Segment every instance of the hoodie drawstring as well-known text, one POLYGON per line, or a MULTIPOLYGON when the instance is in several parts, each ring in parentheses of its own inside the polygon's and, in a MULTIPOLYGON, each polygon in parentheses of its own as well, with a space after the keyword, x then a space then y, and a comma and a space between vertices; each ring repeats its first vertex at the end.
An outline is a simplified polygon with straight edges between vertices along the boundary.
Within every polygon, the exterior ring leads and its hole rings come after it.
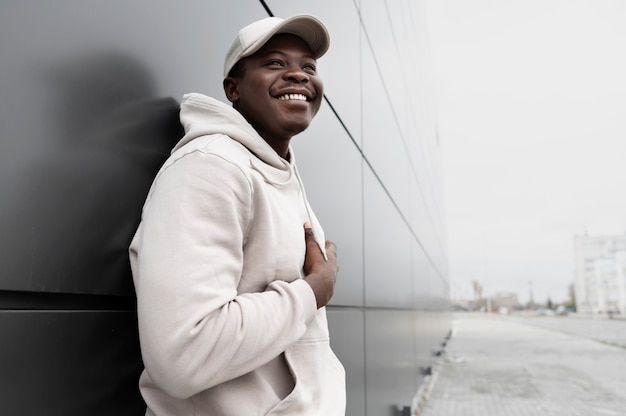
POLYGON ((315 240, 322 252, 325 260, 329 260, 328 259, 325 247, 325 241, 323 231, 319 223, 316 219, 312 214, 312 210, 309 204, 305 189, 297 168, 296 168, 294 164, 293 169, 298 182, 303 199, 309 222, 313 230, 315 240))

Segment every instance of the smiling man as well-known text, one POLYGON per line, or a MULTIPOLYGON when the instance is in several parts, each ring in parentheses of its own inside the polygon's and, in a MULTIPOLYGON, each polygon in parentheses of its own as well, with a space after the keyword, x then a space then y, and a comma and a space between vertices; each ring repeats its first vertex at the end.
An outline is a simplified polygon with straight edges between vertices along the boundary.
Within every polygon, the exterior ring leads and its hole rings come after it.
POLYGON ((265 18, 241 29, 226 57, 223 87, 231 106, 197 93, 184 95, 181 105, 181 121, 186 131, 155 179, 144 206, 142 220, 129 249, 136 291, 141 347, 145 367, 139 385, 147 406, 147 415, 247 416, 254 415, 343 415, 345 411, 345 371, 330 348, 325 306, 333 294, 337 270, 336 246, 327 239, 306 197, 290 143, 293 136, 305 130, 319 110, 324 86, 317 74, 317 61, 329 48, 329 35, 323 24, 311 15, 299 15, 287 19, 265 18))

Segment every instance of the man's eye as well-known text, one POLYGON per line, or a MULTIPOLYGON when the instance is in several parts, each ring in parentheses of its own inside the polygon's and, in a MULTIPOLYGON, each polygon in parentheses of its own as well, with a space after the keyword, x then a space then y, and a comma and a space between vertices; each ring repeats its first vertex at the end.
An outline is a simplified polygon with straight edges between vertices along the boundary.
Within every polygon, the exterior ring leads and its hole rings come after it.
POLYGON ((273 60, 268 62, 268 65, 273 66, 282 66, 282 62, 278 60, 273 60))
POLYGON ((306 65, 302 68, 306 71, 314 73, 316 72, 316 68, 315 65, 309 64, 306 65))

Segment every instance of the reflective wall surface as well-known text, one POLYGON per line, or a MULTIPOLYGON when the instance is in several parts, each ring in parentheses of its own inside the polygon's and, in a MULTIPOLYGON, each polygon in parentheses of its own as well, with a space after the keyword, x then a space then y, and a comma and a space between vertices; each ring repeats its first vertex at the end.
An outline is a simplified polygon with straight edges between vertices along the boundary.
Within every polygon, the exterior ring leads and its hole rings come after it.
POLYGON ((447 311, 448 277, 439 144, 430 84, 431 79, 425 15, 421 1, 325 0, 314 2, 271 0, 242 0, 219 2, 133 0, 125 1, 0 1, 0 287, 0 330, 5 334, 0 345, 0 414, 97 415, 138 415, 144 410, 136 385, 141 365, 137 340, 133 290, 126 250, 139 219, 142 203, 156 171, 182 133, 177 119, 179 99, 187 92, 200 92, 226 101, 221 86, 223 57, 238 28, 271 12, 280 17, 302 12, 315 14, 328 26, 332 39, 330 52, 318 62, 327 98, 310 129, 293 140, 297 160, 311 202, 328 235, 339 246, 340 272, 334 297, 328 311, 333 348, 346 367, 348 380, 348 415, 394 415, 398 406, 409 406, 451 325, 447 311))

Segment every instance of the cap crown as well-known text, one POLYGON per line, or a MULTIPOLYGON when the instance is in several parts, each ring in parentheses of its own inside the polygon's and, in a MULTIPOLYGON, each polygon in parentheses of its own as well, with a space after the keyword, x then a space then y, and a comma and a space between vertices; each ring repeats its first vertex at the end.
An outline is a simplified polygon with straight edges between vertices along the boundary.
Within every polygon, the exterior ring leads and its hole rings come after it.
POLYGON ((287 33, 295 35, 303 39, 307 44, 313 53, 316 59, 320 57, 328 50, 330 42, 330 37, 326 28, 318 19, 310 15, 297 15, 286 19, 275 17, 269 17, 256 21, 241 29, 236 37, 227 53, 224 66, 224 77, 226 77, 235 64, 241 59, 251 55, 263 47, 272 36, 281 33, 287 33))

